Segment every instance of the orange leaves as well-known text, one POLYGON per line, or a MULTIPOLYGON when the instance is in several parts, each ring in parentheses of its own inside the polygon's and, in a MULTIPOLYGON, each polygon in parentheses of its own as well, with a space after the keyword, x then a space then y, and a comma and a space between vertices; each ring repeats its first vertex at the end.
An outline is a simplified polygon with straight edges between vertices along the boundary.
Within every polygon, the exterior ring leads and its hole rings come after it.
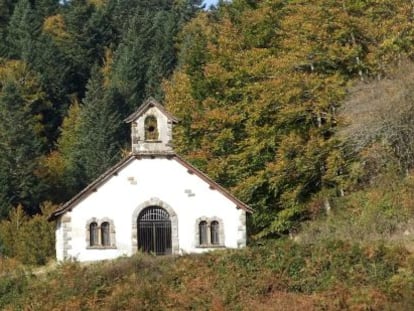
POLYGON ((292 225, 290 218, 297 217, 308 198, 327 185, 340 184, 342 180, 336 176, 342 164, 336 161, 335 143, 332 139, 339 121, 335 112, 345 97, 347 84, 356 79, 364 79, 384 70, 383 59, 407 52, 406 45, 411 40, 409 16, 407 9, 408 0, 399 4, 390 0, 350 1, 337 2, 325 0, 301 1, 283 1, 273 0, 256 3, 239 1, 223 6, 216 12, 202 14, 188 25, 183 34, 193 38, 194 44, 183 44, 182 66, 166 86, 167 107, 182 120, 175 132, 178 151, 201 163, 210 175, 242 195, 256 209, 255 224, 262 228, 270 226, 266 234, 292 225), (385 15, 388 19, 380 23, 387 28, 377 27, 385 15), (388 13, 396 11, 398 16, 388 13), (284 208, 289 209, 282 215, 284 208))

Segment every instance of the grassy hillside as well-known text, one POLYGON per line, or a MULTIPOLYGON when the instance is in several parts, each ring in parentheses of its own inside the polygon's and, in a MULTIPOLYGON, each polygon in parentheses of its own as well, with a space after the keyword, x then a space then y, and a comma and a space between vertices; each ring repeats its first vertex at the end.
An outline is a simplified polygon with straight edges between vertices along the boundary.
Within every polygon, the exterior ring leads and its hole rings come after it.
POLYGON ((257 240, 244 250, 224 250, 201 255, 192 255, 157 257, 145 254, 138 254, 133 257, 92 264, 69 263, 30 268, 21 264, 16 258, 0 258, 0 310, 7 310, 337 310, 414 310, 414 240, 413 207, 414 179, 409 176, 403 179, 384 174, 374 184, 329 202, 330 210, 323 209, 326 205, 323 196, 315 196, 308 206, 312 213, 312 219, 305 223, 289 238, 257 240))
POLYGON ((33 273, 14 268, 13 272, 0 278, 0 308, 4 310, 175 310, 339 310, 347 309, 358 310, 408 310, 414 308, 413 296, 414 288, 414 257, 401 246, 388 246, 380 242, 363 245, 357 242, 327 239, 314 244, 295 242, 291 240, 273 241, 236 251, 222 251, 201 255, 188 255, 177 257, 157 257, 139 254, 132 258, 123 258, 113 261, 88 265, 69 263, 61 265, 49 272, 33 273))

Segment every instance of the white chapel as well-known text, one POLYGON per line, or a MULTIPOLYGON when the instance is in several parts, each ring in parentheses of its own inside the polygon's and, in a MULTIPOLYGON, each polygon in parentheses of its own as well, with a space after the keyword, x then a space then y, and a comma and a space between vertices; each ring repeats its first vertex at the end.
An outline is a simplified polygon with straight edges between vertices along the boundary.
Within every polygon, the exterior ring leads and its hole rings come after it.
POLYGON ((250 208, 174 152, 172 141, 172 129, 177 120, 171 115, 155 100, 151 98, 145 101, 137 111, 124 120, 131 124, 132 149, 130 155, 105 172, 79 193, 53 213, 48 219, 56 221, 56 256, 59 261, 69 260, 92 261, 111 259, 121 256, 129 256, 140 251, 161 255, 205 252, 219 248, 240 248, 246 246, 246 213, 253 212, 250 208))

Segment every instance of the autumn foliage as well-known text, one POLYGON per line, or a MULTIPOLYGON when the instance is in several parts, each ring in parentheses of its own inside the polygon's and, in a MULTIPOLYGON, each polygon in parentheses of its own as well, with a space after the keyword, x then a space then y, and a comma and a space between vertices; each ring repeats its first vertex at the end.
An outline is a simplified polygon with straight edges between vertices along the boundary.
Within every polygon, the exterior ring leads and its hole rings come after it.
MULTIPOLYGON (((412 154, 412 86, 413 2, 406 0, 347 0, 341 1, 315 0, 223 1, 216 10, 201 11, 199 0, 167 1, 19 1, 1 3, 0 36, 0 261, 14 268, 20 261, 31 264, 44 264, 53 253, 53 224, 47 223, 41 202, 51 201, 48 206, 66 201, 121 157, 130 136, 121 121, 150 95, 160 99, 180 121, 174 129, 174 149, 254 209, 248 224, 251 240, 301 234, 303 239, 323 240, 324 232, 344 244, 345 254, 355 248, 346 236, 366 235, 369 245, 371 236, 391 239, 412 215, 411 178, 414 160, 412 154), (33 251, 33 231, 41 238, 38 252, 33 251), (359 228, 373 228, 370 233, 359 228), (302 223, 313 220, 315 225, 302 223), (390 189, 399 195, 390 195, 390 189)), ((263 286, 259 301, 293 298, 307 307, 313 305, 322 291, 339 298, 336 307, 349 304, 356 290, 338 281, 310 290, 311 283, 276 274, 291 285, 281 285, 275 281, 263 286), (292 298, 289 291, 294 289, 302 294, 292 298)), ((156 275, 140 284, 142 291, 133 296, 125 285, 119 283, 111 290, 108 304, 113 309, 124 309, 122 294, 144 305, 157 304, 168 307, 162 297, 147 294, 164 290, 156 275)), ((244 287, 231 278, 225 279, 231 285, 221 284, 226 296, 214 290, 207 306, 220 310, 239 297, 244 287)), ((205 274, 182 281, 200 292, 209 291, 210 283, 219 284, 220 280, 205 274)), ((386 289, 367 286, 364 295, 379 305, 388 301, 386 289)), ((180 306, 206 306, 206 301, 197 302, 172 290, 169 297, 180 306)), ((388 275, 399 286, 411 286, 407 275, 397 269, 388 275)), ((300 256, 312 262, 313 247, 300 249, 300 256)), ((99 305, 103 299, 98 288, 88 306, 99 305)), ((22 289, 27 283, 17 284, 17 277, 5 285, 22 289)), ((163 271, 155 272, 165 276, 175 290, 174 277, 163 271)), ((364 245, 355 247, 358 256, 367 251, 364 245)), ((259 271, 273 280, 273 271, 259 271)), ((64 266, 60 272, 65 276, 71 268, 64 266)), ((76 309, 79 300, 66 301, 76 309)), ((311 281, 323 268, 307 276, 311 281)), ((74 265, 75 275, 84 269, 74 265)), ((306 271, 308 262, 297 264, 306 271)), ((73 278, 71 286, 82 288, 73 278)), ((368 253, 382 254, 380 249, 368 253)))
POLYGON ((344 1, 340 3, 322 0, 308 1, 271 1, 261 2, 237 0, 220 7, 218 11, 201 14, 187 25, 181 35, 181 66, 165 86, 167 108, 181 120, 176 131, 175 142, 176 149, 218 181, 226 186, 255 209, 252 220, 255 237, 279 235, 294 229, 300 221, 308 217, 307 202, 316 193, 344 194, 353 182, 349 176, 348 155, 342 148, 342 141, 335 134, 339 126, 345 125, 338 115, 338 109, 347 98, 348 87, 354 83, 382 77, 387 74, 390 64, 397 65, 402 56, 411 57, 412 31, 412 3, 408 1, 344 1))

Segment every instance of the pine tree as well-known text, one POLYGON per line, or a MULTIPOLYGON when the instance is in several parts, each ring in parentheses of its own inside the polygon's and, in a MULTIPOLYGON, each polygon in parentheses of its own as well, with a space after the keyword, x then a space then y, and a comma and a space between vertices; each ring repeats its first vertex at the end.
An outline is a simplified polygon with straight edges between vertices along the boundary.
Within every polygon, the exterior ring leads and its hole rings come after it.
POLYGON ((99 68, 95 67, 92 73, 91 79, 88 83, 86 96, 81 107, 79 129, 78 163, 83 170, 85 177, 85 181, 89 182, 115 163, 120 158, 121 142, 121 134, 123 134, 123 124, 122 119, 117 109, 115 98, 113 93, 105 90, 103 86, 103 76, 99 68))
POLYGON ((19 0, 14 9, 14 11, 8 26, 7 33, 8 54, 10 58, 21 59, 28 63, 30 63, 33 59, 33 52, 36 46, 36 38, 39 36, 41 28, 42 17, 38 15, 33 5, 27 0, 19 0))
POLYGON ((14 10, 14 8, 17 2, 16 0, 0 0, 0 57, 6 57, 8 52, 8 45, 6 40, 7 34, 7 29, 9 22, 14 10))
POLYGON ((2 179, 0 193, 0 212, 3 217, 7 214, 12 204, 15 206, 19 203, 23 204, 27 212, 32 213, 37 211, 40 198, 44 188, 36 174, 39 167, 39 158, 42 148, 42 144, 36 134, 36 123, 34 117, 31 113, 29 103, 25 101, 23 95, 14 81, 10 81, 3 85, 0 94, 0 179, 2 179))
POLYGON ((121 1, 116 11, 117 16, 113 21, 118 21, 121 26, 119 31, 122 35, 119 45, 115 52, 112 80, 113 85, 122 95, 130 108, 130 112, 136 109, 136 105, 149 96, 153 96, 161 100, 164 95, 160 86, 163 79, 171 74, 177 62, 175 43, 177 34, 183 26, 184 21, 192 17, 199 8, 200 1, 191 0, 175 1, 145 1, 127 2, 121 1), (123 16, 123 21, 116 19, 123 16))

